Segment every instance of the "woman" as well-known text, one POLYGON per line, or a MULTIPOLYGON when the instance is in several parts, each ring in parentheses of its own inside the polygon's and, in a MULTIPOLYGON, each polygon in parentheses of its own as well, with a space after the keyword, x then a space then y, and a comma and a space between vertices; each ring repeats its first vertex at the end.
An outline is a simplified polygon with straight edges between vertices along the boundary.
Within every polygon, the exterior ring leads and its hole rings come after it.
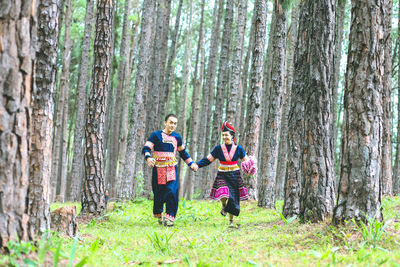
POLYGON ((211 199, 217 200, 221 200, 222 204, 221 215, 225 216, 228 212, 230 216, 230 224, 233 225, 233 216, 238 216, 240 212, 240 200, 244 200, 248 198, 248 194, 240 174, 240 169, 238 165, 238 158, 245 162, 248 158, 240 145, 236 145, 234 137, 236 132, 234 128, 227 122, 222 123, 222 138, 224 143, 216 146, 208 156, 197 162, 199 168, 204 167, 212 163, 215 159, 219 159, 220 163, 217 175, 210 194, 211 199))

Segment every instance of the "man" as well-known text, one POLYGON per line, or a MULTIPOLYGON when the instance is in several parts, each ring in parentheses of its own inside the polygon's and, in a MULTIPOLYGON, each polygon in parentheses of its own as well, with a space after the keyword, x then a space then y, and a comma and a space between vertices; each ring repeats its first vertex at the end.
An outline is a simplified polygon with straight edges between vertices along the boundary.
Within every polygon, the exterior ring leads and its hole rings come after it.
POLYGON ((148 166, 152 168, 152 189, 154 194, 153 211, 154 217, 158 218, 159 223, 168 226, 173 226, 178 207, 179 195, 179 178, 178 163, 176 159, 176 152, 178 151, 180 156, 193 171, 197 171, 198 167, 196 163, 194 163, 190 156, 186 151, 180 135, 174 132, 177 126, 177 116, 173 114, 168 114, 165 118, 164 124, 165 126, 164 130, 153 132, 147 141, 142 151, 146 159, 148 166), (163 218, 164 202, 166 205, 166 211, 163 218), (150 151, 154 150, 154 157, 151 157, 150 151))

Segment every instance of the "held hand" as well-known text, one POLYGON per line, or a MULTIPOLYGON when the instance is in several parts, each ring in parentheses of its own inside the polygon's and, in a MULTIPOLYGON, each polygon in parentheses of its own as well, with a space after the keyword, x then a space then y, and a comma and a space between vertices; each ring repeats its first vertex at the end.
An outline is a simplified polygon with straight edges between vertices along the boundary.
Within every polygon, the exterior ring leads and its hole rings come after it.
POLYGON ((147 161, 147 165, 151 168, 155 166, 154 165, 156 160, 154 158, 148 157, 146 161, 147 161))
POLYGON ((195 172, 197 172, 199 168, 199 167, 196 163, 192 163, 194 164, 191 164, 190 168, 195 172))

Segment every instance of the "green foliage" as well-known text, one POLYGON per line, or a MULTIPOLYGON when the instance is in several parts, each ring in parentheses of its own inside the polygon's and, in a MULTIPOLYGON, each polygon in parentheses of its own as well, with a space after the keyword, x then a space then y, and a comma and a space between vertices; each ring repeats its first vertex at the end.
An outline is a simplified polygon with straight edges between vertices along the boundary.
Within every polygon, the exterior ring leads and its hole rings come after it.
POLYGON ((320 251, 311 250, 310 254, 314 256, 314 257, 318 259, 318 266, 320 266, 320 261, 329 259, 330 258, 331 258, 331 262, 334 267, 337 263, 336 256, 336 252, 340 249, 337 247, 333 247, 335 248, 327 247, 329 248, 325 251, 321 253, 320 251))
POLYGON ((371 218, 364 213, 363 214, 366 220, 366 224, 361 220, 357 223, 353 217, 352 221, 353 223, 361 234, 364 241, 363 246, 368 245, 374 247, 374 248, 381 244, 383 240, 382 239, 384 235, 386 227, 390 224, 389 223, 384 221, 381 222, 376 219, 378 212, 371 218))
POLYGON ((166 231, 164 234, 160 234, 160 235, 156 232, 152 233, 154 234, 148 235, 148 238, 155 249, 160 251, 161 253, 165 254, 166 252, 170 252, 171 250, 169 241, 170 241, 175 232, 172 232, 169 236, 166 231))
POLYGON ((19 267, 21 262, 26 266, 37 266, 36 262, 28 258, 26 258, 26 255, 30 254, 31 252, 35 251, 35 248, 32 242, 16 241, 9 240, 8 243, 9 254, 4 256, 5 257, 0 258, 0 264, 1 266, 6 265, 19 267))
POLYGON ((13 241, 8 241, 8 247, 9 253, 6 255, 0 255, 0 266, 13 266, 17 267, 22 266, 48 266, 52 261, 51 265, 55 267, 63 265, 66 259, 68 259, 68 267, 80 267, 85 265, 87 261, 87 257, 85 257, 74 266, 75 253, 77 249, 77 245, 78 237, 75 237, 74 241, 74 245, 70 251, 69 255, 65 254, 64 251, 63 244, 64 240, 58 237, 56 233, 52 234, 49 232, 45 232, 40 239, 35 242, 13 241))
POLYGON ((282 213, 283 212, 279 212, 279 217, 280 215, 281 220, 285 222, 285 224, 289 224, 297 218, 297 216, 295 215, 288 219, 286 219, 282 213))
MULTIPOLYGON (((174 228, 170 228, 160 225, 152 215, 152 201, 140 198, 123 203, 115 203, 106 220, 96 220, 93 225, 80 225, 80 235, 75 247, 74 259, 82 260, 89 266, 160 265, 174 262, 178 266, 331 266, 364 265, 375 266, 381 264, 394 267, 400 257, 400 241, 399 226, 392 224, 388 226, 378 246, 359 246, 364 240, 360 232, 354 228, 353 224, 337 226, 326 223, 313 224, 302 223, 295 219, 283 220, 281 216, 283 201, 276 202, 277 211, 260 208, 255 202, 242 202, 240 216, 235 219, 235 224, 240 224, 239 228, 229 228, 229 219, 220 215, 221 204, 207 201, 191 201, 181 198, 174 228)), ((58 241, 62 239, 62 250, 67 253, 60 253, 60 259, 64 259, 66 267, 76 239, 51 238, 50 245, 55 248, 58 241)), ((387 220, 395 219, 400 202, 400 198, 384 199, 384 215, 387 220)))
POLYGON ((136 193, 137 196, 141 196, 144 192, 144 179, 143 172, 139 172, 137 176, 136 177, 136 182, 137 186, 136 193))

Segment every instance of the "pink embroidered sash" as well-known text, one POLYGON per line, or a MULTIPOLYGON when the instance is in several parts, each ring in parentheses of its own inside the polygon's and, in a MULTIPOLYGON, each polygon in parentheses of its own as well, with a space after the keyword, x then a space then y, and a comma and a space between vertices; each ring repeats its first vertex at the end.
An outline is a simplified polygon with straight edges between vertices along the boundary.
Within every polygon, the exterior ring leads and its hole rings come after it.
POLYGON ((227 162, 232 161, 232 159, 237 148, 237 145, 233 144, 232 145, 231 149, 229 153, 228 152, 227 148, 225 144, 223 144, 221 145, 222 151, 227 162))

